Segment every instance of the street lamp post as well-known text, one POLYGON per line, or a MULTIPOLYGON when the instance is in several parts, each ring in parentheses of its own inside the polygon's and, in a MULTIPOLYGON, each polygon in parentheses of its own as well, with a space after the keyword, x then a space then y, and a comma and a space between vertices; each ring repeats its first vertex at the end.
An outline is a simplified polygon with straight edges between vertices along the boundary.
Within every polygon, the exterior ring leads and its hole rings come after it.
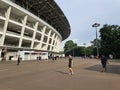
POLYGON ((91 26, 94 27, 95 27, 96 33, 96 42, 97 54, 97 59, 99 57, 99 53, 98 44, 98 38, 97 31, 97 27, 101 26, 100 25, 99 23, 95 23, 91 26))

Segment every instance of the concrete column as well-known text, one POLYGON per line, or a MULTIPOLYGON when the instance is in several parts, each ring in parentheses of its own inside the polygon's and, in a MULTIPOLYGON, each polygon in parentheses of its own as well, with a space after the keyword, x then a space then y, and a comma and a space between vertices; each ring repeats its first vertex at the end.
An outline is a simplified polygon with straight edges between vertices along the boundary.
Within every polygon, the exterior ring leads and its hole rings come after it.
POLYGON ((27 15, 24 17, 23 24, 21 34, 21 35, 19 43, 19 49, 21 47, 22 43, 22 41, 24 33, 27 20, 28 16, 27 15))
POLYGON ((11 7, 10 6, 7 10, 6 14, 5 12, 6 19, 4 25, 3 32, 2 39, 0 44, 3 46, 4 45, 5 37, 8 25, 10 15, 11 11, 11 7))
POLYGON ((55 32, 52 37, 51 46, 50 50, 52 50, 54 38, 55 38, 55 32))
MULTIPOLYGON (((43 42, 44 37, 46 28, 46 26, 44 26, 42 30, 41 42, 43 42)), ((40 43, 40 48, 42 48, 42 43, 40 43)))
POLYGON ((61 47, 60 44, 61 43, 60 39, 57 39, 57 41, 56 50, 59 51, 61 47))
POLYGON ((55 40, 54 47, 54 51, 58 51, 56 50, 56 46, 57 38, 59 36, 55 36, 57 37, 53 40, 55 40))
POLYGON ((51 29, 48 34, 47 44, 46 48, 48 48, 49 44, 50 37, 51 33, 51 29))
POLYGON ((34 27, 34 31, 32 41, 31 45, 31 49, 33 49, 34 42, 37 30, 38 26, 38 22, 37 21, 34 27))

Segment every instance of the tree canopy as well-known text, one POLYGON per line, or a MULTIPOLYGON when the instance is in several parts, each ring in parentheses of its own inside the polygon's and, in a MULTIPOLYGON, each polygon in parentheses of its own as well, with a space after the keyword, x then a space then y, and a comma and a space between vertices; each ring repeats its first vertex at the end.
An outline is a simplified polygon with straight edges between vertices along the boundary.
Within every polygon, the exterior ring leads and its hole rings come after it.
POLYGON ((70 40, 66 42, 64 48, 64 52, 66 56, 70 54, 73 56, 83 56, 84 54, 84 47, 76 46, 78 45, 71 40, 70 40))
POLYGON ((64 51, 65 53, 78 46, 77 45, 76 43, 75 43, 71 40, 70 40, 66 42, 64 47, 64 51))
POLYGON ((110 55, 108 54, 113 54, 114 56, 114 58, 120 58, 120 26, 116 25, 107 25, 107 24, 103 26, 104 27, 100 29, 100 33, 101 43, 101 53, 103 54, 110 55))

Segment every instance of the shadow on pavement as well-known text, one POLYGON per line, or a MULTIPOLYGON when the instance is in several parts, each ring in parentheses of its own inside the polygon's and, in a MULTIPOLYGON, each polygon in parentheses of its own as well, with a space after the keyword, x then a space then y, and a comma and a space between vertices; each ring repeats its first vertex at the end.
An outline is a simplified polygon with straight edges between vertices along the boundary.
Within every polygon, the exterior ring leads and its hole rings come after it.
MULTIPOLYGON (((120 65, 108 65, 107 68, 107 73, 120 74, 120 65)), ((102 68, 102 66, 100 65, 96 65, 92 66, 84 69, 95 71, 96 71, 100 72, 102 68)))
POLYGON ((55 71, 62 74, 68 74, 68 73, 61 71, 55 71))

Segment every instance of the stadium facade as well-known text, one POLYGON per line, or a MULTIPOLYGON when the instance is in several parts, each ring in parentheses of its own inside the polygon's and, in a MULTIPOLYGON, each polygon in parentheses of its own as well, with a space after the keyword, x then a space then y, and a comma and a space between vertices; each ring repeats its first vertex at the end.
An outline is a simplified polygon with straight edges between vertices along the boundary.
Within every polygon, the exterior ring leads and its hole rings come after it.
POLYGON ((41 55, 42 55, 42 58, 47 58, 43 56, 50 53, 57 53, 60 51, 61 43, 64 40, 69 36, 71 32, 69 23, 66 17, 60 8, 56 3, 54 0, 0 0, 0 50, 2 51, 3 48, 6 49, 6 59, 9 60, 16 60, 18 57, 18 55, 21 55, 22 59, 25 60, 33 60, 37 57, 41 55))

